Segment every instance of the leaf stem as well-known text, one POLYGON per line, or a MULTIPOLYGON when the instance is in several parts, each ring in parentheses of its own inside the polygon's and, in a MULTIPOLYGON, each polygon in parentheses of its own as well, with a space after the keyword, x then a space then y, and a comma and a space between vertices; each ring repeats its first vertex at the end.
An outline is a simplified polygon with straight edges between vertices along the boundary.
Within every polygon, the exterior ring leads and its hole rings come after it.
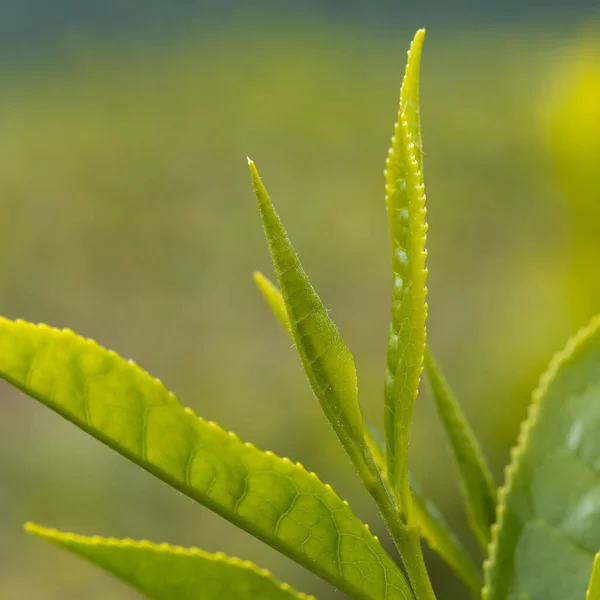
POLYGON ((363 484, 378 506, 384 521, 400 554, 416 600, 437 600, 431 584, 423 556, 419 528, 414 521, 405 522, 405 518, 399 512, 385 484, 378 468, 367 459, 364 464, 373 464, 374 469, 359 469, 359 475, 363 484))

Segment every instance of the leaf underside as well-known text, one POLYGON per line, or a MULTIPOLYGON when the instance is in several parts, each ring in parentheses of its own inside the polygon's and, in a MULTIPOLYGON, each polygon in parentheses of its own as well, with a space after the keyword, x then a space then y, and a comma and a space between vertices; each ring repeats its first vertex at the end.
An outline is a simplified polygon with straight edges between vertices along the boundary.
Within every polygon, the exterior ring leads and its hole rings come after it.
POLYGON ((134 364, 69 331, 0 318, 0 376, 157 477, 293 559, 353 597, 363 599, 410 599, 411 593, 402 573, 377 540, 330 487, 300 465, 243 443, 234 435, 184 409, 176 398, 158 381, 134 364))
POLYGON ((425 345, 426 293, 425 243, 427 230, 422 160, 422 146, 419 107, 419 72, 424 33, 421 29, 415 36, 408 54, 408 63, 400 94, 400 107, 385 170, 386 199, 392 250, 392 315, 388 343, 386 373, 384 389, 385 409, 384 419, 389 483, 396 498, 405 511, 410 511, 410 497, 407 461, 411 420, 422 370, 425 345))
POLYGON ((585 596, 595 554, 600 546, 600 318, 596 318, 568 342, 565 349, 554 357, 534 396, 528 419, 523 426, 518 443, 507 471, 505 488, 499 493, 498 524, 494 526, 489 559, 485 567, 484 600, 581 600, 585 596))
POLYGON ((258 568, 253 563, 219 554, 210 554, 195 548, 190 549, 161 544, 155 544, 147 541, 121 540, 110 538, 86 537, 45 528, 34 524, 26 524, 26 531, 71 552, 101 568, 120 579, 152 600, 259 600, 316 600, 311 596, 296 592, 287 585, 279 582, 267 571, 258 568))
MULTIPOLYGON (((457 537, 452 533, 436 506, 419 492, 419 487, 414 478, 410 475, 411 487, 415 516, 422 536, 428 544, 453 570, 470 591, 474 598, 479 598, 482 583, 480 574, 457 537)), ((289 324, 282 295, 276 286, 260 272, 256 272, 253 277, 256 283, 275 316, 285 330, 291 335, 289 324)), ((384 442, 380 439, 379 434, 373 427, 367 425, 365 432, 367 442, 377 466, 385 477, 386 465, 384 442)))
POLYGON ((496 503, 496 490, 488 467, 474 435, 457 401, 430 351, 426 348, 425 357, 425 370, 433 398, 450 443, 459 475, 470 526, 483 548, 489 544, 491 527, 495 521, 496 503))

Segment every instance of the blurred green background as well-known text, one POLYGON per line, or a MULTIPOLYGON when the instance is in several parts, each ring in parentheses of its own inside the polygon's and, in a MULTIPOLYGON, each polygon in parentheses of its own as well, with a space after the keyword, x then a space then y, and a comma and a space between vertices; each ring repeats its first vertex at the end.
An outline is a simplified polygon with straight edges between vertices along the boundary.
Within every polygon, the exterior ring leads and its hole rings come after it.
MULTIPOLYGON (((389 257, 382 174, 409 40, 418 26, 429 24, 422 74, 422 109, 429 216, 429 339, 487 452, 498 482, 540 372, 570 334, 600 309, 600 46, 594 2, 569 7, 537 2, 534 6, 457 3, 456 11, 442 1, 414 7, 386 2, 310 2, 304 6, 269 3, 133 2, 80 3, 32 1, 0 4, 0 314, 70 328, 138 361, 199 413, 261 447, 298 460, 332 484, 392 550, 380 520, 314 402, 292 347, 253 286, 252 270, 272 271, 247 173, 246 154, 255 160, 312 280, 357 358, 362 405, 372 421, 381 424, 383 375, 390 288, 389 257)), ((98 570, 21 533, 26 519, 80 533, 147 538, 248 557, 300 589, 331 600, 345 597, 299 567, 145 473, 4 384, 0 388, 0 599, 132 599, 140 597, 98 570)), ((448 449, 425 389, 419 398, 411 448, 413 470, 480 561, 465 524, 448 449)), ((439 598, 466 598, 466 592, 443 564, 428 554, 439 598)))

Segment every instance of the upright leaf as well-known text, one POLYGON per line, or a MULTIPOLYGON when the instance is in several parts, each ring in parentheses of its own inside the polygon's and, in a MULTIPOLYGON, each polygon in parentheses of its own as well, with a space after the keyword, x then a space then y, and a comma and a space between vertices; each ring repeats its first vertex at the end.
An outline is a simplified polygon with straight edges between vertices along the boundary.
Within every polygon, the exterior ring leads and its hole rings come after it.
POLYGON ((425 371, 438 412, 449 440, 461 481, 461 486, 470 525, 481 545, 485 548, 490 540, 490 530, 495 521, 496 501, 496 492, 490 472, 476 439, 458 403, 428 348, 425 353, 425 371))
POLYGON ((422 167, 422 146, 419 107, 419 72, 424 33, 423 29, 416 34, 408 54, 408 62, 400 94, 400 107, 385 170, 387 209, 391 237, 393 278, 392 283, 392 316, 388 344, 386 377, 384 386, 385 406, 384 418, 389 483, 398 502, 410 521, 411 507, 407 461, 411 420, 422 370, 425 345, 426 295, 425 241, 427 228, 422 167))
MULTIPOLYGON (((457 537, 449 528, 437 507, 420 492, 420 488, 413 475, 409 474, 415 516, 421 535, 432 549, 450 566, 476 599, 479 599, 482 583, 480 574, 478 570, 457 537)), ((255 281, 281 325, 291 334, 287 328, 288 320, 282 295, 274 284, 262 274, 258 272, 254 274, 255 281)), ((375 462, 382 474, 386 477, 386 462, 384 442, 375 428, 367 424, 365 431, 366 439, 375 462)))
POLYGON ((298 562, 351 596, 366 600, 410 599, 411 593, 404 576, 376 539, 331 488, 301 466, 243 443, 234 435, 184 409, 172 393, 136 365, 67 330, 59 331, 44 325, 39 326, 0 318, 0 376, 157 477, 298 562))
POLYGON ((282 294, 278 288, 266 277, 261 272, 257 271, 253 275, 254 280, 278 321, 290 337, 294 339, 289 317, 288 316, 282 294))
POLYGON ((289 585, 280 583, 268 571, 260 569, 250 562, 228 557, 223 554, 210 554, 195 548, 184 548, 127 539, 119 540, 111 538, 87 537, 57 531, 29 523, 25 526, 27 531, 81 557, 120 579, 152 600, 307 600, 316 600, 312 597, 292 590, 289 585))
MULTIPOLYGON (((425 539, 431 549, 450 566, 475 599, 479 600, 482 584, 480 573, 458 538, 450 529, 439 510, 422 492, 420 486, 413 475, 409 473, 415 520, 419 528, 421 536, 425 539)), ((375 428, 367 426, 367 439, 376 463, 385 474, 386 467, 385 450, 377 432, 375 428)))
POLYGON ((596 554, 593 566, 592 574, 590 580, 586 596, 586 600, 600 600, 600 552, 596 554))
POLYGON ((523 425, 517 446, 513 451, 511 463, 507 469, 505 488, 499 492, 498 521, 493 530, 493 538, 486 566, 483 599, 488 600, 514 600, 524 598, 531 600, 580 600, 584 598, 595 555, 600 545, 600 316, 569 341, 565 349, 554 357, 534 396, 527 421, 523 425))
POLYGON ((365 450, 363 420, 358 401, 357 376, 353 357, 309 280, 264 187, 254 163, 249 160, 249 167, 267 241, 279 282, 291 328, 291 332, 311 387, 324 412, 346 451, 355 464, 363 465, 365 450))

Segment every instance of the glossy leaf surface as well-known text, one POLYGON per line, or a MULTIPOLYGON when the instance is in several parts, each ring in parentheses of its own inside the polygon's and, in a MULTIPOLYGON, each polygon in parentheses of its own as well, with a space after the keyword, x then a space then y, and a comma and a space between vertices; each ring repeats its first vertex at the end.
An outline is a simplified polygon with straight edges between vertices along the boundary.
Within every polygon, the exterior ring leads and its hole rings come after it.
POLYGON ((27 523, 26 530, 32 534, 71 552, 101 568, 120 579, 152 600, 300 600, 315 600, 314 597, 295 592, 286 584, 281 584, 268 571, 259 569, 253 563, 219 554, 210 554, 195 548, 189 549, 162 544, 158 545, 147 541, 119 540, 111 538, 86 537, 58 531, 27 523))
POLYGON ((241 442, 235 435, 197 417, 160 383, 134 364, 73 333, 0 318, 0 376, 159 478, 295 560, 356 599, 408 599, 412 596, 403 575, 375 538, 331 488, 301 466, 241 442))
POLYGON ((498 524, 494 526, 489 560, 485 568, 484 600, 580 600, 585 597, 595 555, 600 545, 600 317, 571 339, 564 350, 554 357, 534 396, 528 419, 524 424, 506 476, 506 487, 499 493, 498 524))
POLYGON ((386 200, 391 239, 393 280, 392 285, 392 316, 388 344, 386 374, 384 390, 385 402, 384 419, 389 483, 400 505, 410 514, 410 497, 407 461, 411 420, 422 370, 425 345, 426 295, 425 241, 427 228, 423 179, 421 131, 419 107, 419 72, 424 33, 421 29, 415 36, 408 54, 408 62, 400 94, 399 112, 386 164, 386 200))
POLYGON ((353 357, 309 280, 274 208, 253 162, 249 160, 249 167, 267 241, 279 282, 294 341, 310 385, 324 412, 345 449, 355 464, 363 464, 365 447, 362 415, 358 401, 357 376, 353 357))
POLYGON ((441 420, 449 440, 461 482, 461 486, 470 526, 482 546, 486 547, 490 540, 490 530, 495 521, 496 503, 496 490, 488 467, 475 437, 458 403, 430 351, 426 348, 425 357, 425 370, 432 394, 441 420))

